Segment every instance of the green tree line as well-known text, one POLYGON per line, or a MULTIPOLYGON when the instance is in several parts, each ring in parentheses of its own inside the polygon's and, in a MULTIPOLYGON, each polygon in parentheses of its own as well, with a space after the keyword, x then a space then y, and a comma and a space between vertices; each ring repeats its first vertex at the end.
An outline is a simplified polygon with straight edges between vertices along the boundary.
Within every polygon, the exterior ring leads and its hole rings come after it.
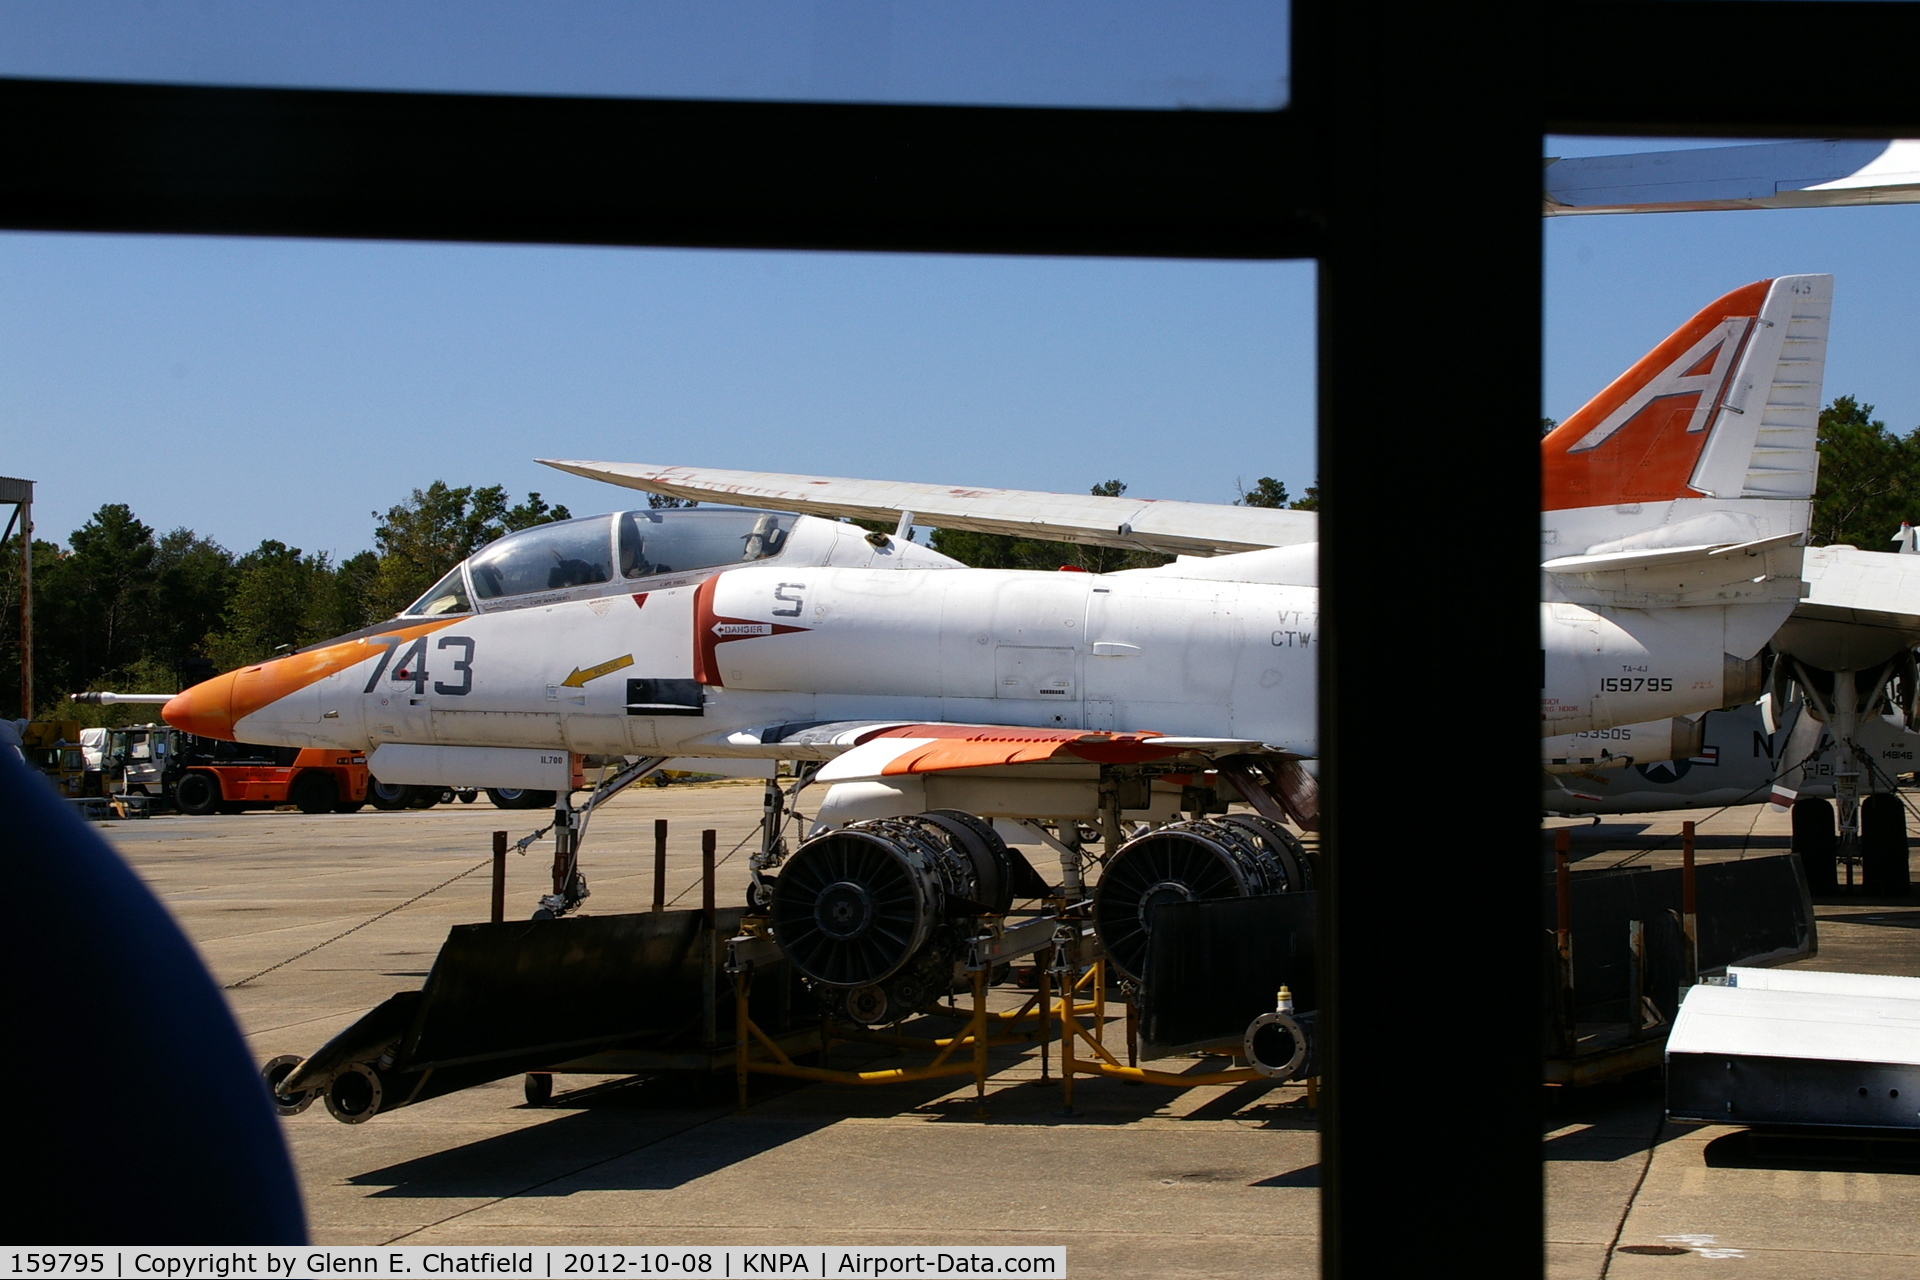
MULTIPOLYGON (((374 548, 335 562, 325 552, 308 552, 272 538, 239 555, 185 527, 159 534, 124 503, 106 503, 62 545, 33 538, 34 713, 97 723, 125 723, 153 718, 151 706, 82 707, 65 702, 65 694, 94 688, 128 692, 173 692, 194 680, 373 624, 405 608, 459 560, 503 533, 571 516, 564 506, 549 506, 537 492, 512 506, 503 485, 453 487, 437 481, 375 517, 374 548)), ((17 542, 0 559, 0 708, 17 704, 20 684, 20 576, 17 542)))

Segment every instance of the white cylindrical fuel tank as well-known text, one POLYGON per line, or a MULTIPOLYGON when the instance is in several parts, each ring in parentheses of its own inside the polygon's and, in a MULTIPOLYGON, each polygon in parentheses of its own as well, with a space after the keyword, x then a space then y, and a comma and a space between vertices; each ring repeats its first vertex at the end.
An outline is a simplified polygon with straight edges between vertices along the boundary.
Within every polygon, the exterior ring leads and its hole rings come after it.
POLYGON ((1574 772, 1582 769, 1620 767, 1689 758, 1701 753, 1704 743, 1704 718, 1674 717, 1660 720, 1552 736, 1541 739, 1542 766, 1549 772, 1574 772))

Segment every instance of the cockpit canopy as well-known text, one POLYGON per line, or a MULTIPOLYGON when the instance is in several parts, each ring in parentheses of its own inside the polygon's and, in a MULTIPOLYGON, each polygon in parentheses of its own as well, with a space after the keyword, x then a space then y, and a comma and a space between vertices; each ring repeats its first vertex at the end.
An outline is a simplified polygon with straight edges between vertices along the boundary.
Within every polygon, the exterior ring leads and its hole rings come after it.
POLYGON ((402 616, 435 616, 523 607, 632 589, 669 584, 649 581, 779 557, 798 518, 794 514, 735 509, 644 509, 539 525, 504 536, 469 557, 408 608, 402 616))

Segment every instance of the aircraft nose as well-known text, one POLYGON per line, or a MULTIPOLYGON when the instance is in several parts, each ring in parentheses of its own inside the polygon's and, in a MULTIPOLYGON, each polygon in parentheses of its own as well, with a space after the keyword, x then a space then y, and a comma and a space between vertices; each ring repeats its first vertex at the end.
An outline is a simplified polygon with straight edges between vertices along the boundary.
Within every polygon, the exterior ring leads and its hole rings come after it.
POLYGON ((193 686, 173 697, 162 709, 162 718, 172 727, 197 735, 234 741, 233 697, 236 673, 228 672, 193 686))

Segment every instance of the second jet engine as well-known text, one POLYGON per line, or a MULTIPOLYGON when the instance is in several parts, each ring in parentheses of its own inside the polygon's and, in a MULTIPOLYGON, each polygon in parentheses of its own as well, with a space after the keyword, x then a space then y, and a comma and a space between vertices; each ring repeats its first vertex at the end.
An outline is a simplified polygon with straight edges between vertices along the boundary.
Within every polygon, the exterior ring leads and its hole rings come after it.
POLYGON ((830 1012, 865 1025, 887 1024, 918 1011, 952 990, 977 917, 1006 913, 1019 875, 1026 882, 1034 873, 983 820, 951 809, 916 815, 858 822, 811 838, 787 859, 772 889, 772 931, 786 957, 802 972, 830 1012))
POLYGON ((1281 825, 1261 816, 1239 814, 1174 823, 1152 830, 1124 844, 1106 862, 1092 896, 1096 931, 1110 961, 1125 977, 1137 981, 1143 976, 1152 911, 1163 903, 1296 892, 1312 888, 1312 866, 1298 840, 1281 825))

